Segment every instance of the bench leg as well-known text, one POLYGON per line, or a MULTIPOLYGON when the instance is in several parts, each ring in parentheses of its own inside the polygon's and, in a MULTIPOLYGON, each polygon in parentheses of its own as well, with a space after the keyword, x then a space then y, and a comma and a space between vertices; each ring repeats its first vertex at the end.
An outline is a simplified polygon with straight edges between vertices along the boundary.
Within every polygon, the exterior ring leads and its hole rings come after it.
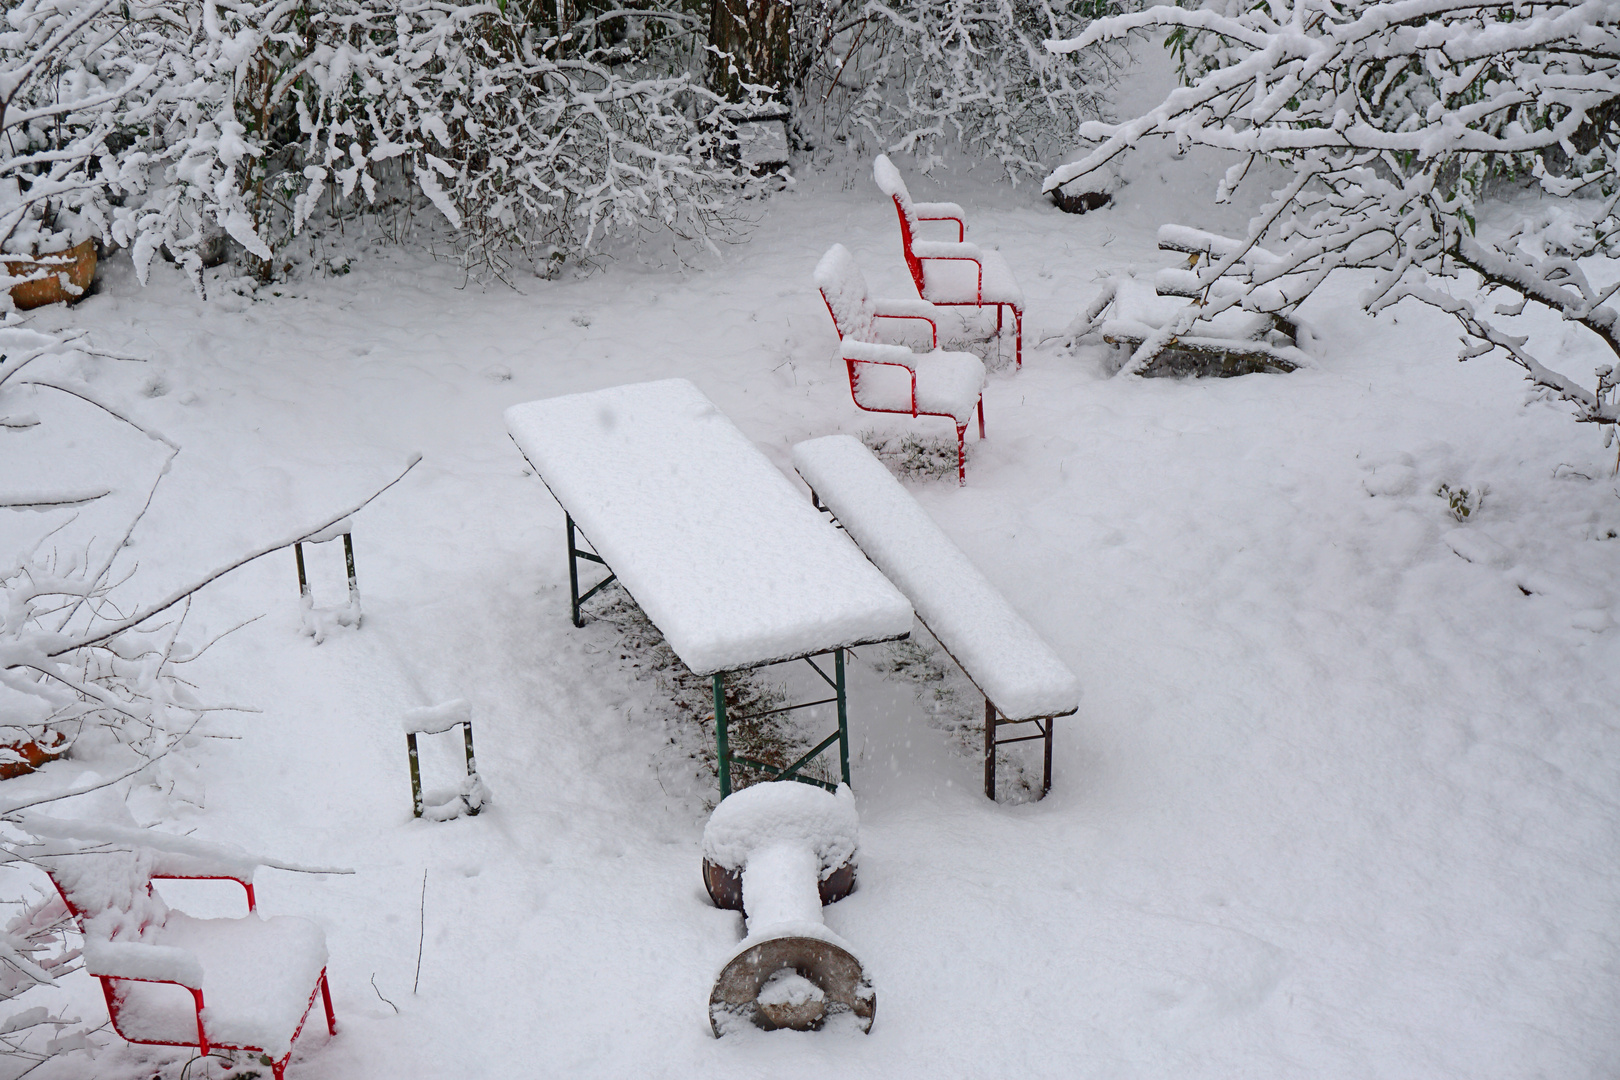
POLYGON ((982 399, 982 395, 977 404, 977 409, 979 433, 980 440, 985 439, 985 426, 982 399))
POLYGON ((1046 719, 1044 746, 1044 763, 1042 795, 1043 799, 1051 790, 1052 773, 1053 733, 1056 717, 1050 717, 1046 719))
POLYGON ((958 444, 959 486, 965 486, 965 433, 967 425, 963 423, 958 423, 956 429, 958 444))
POLYGON ((985 795, 992 801, 996 800, 996 732, 997 720, 995 707, 987 697, 985 704, 985 752, 984 771, 985 795))

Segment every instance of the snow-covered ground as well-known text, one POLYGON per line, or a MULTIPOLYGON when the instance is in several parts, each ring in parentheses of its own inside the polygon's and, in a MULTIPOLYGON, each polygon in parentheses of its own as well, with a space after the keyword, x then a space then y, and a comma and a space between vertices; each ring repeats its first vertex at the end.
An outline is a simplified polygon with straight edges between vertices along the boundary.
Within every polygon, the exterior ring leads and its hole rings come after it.
MULTIPOLYGON (((191 614, 198 638, 263 613, 190 666, 206 696, 263 710, 219 722, 167 805, 196 804, 167 825, 307 864, 353 866, 347 878, 260 872, 261 910, 312 916, 327 928, 340 1035, 305 1034, 289 1073, 299 1080, 502 1076, 1601 1078, 1620 1074, 1620 734, 1612 703, 1620 698, 1620 489, 1598 435, 1527 394, 1505 360, 1455 361, 1455 328, 1431 311, 1401 309, 1374 322, 1355 311, 1356 280, 1335 281, 1307 307, 1325 342, 1314 369, 1226 380, 1110 379, 1101 346, 1063 349, 1056 338, 1109 272, 1162 266, 1152 233, 1166 219, 1228 228, 1242 210, 1203 211, 1214 175, 1196 160, 1142 166, 1108 211, 1072 218, 1036 194, 963 172, 936 185, 907 170, 916 197, 961 201, 974 239, 1000 248, 1028 294, 1025 368, 995 370, 984 395, 989 440, 969 443, 968 484, 912 482, 915 497, 1081 677, 1081 712, 1057 725, 1054 791, 1041 803, 992 805, 979 790, 980 767, 866 648, 852 668, 853 773, 862 824, 859 890, 825 912, 829 927, 860 950, 879 992, 871 1035, 777 1033, 713 1039, 706 1014, 709 983, 741 934, 741 916, 710 907, 698 871, 708 788, 670 741, 651 681, 638 681, 606 623, 570 626, 562 515, 506 436, 503 409, 547 396, 675 375, 692 380, 787 474, 792 443, 831 432, 911 432, 954 443, 947 423, 857 413, 811 269, 832 242, 849 245, 878 295, 909 296, 893 210, 859 164, 807 176, 763 205, 747 241, 687 272, 621 261, 594 275, 479 289, 442 264, 383 246, 365 250, 347 274, 199 301, 179 274, 160 266, 144 290, 122 259, 105 265, 98 294, 38 325, 88 327, 99 345, 149 362, 86 361, 69 372, 185 447, 133 541, 143 596, 304 524, 387 479, 417 450, 423 464, 356 518, 354 536, 366 620, 314 644, 301 633, 292 557, 276 554, 209 588, 191 614), (470 699, 490 806, 476 819, 412 822, 400 714, 457 696, 470 699), (1435 494, 1441 483, 1486 495, 1465 523, 1435 494)), ((77 526, 140 504, 160 449, 139 449, 104 479, 117 490, 77 526)), ((341 599, 340 550, 309 548, 320 603, 341 599)), ((54 432, 93 428, 92 409, 40 394, 54 432)), ((95 1062, 97 1076, 177 1055, 118 1046, 95 1062)), ((63 486, 85 486, 60 446, 31 466, 63 486)), ((1601 359, 1571 332, 1564 360, 1579 375, 1601 359)), ((446 780, 456 751, 449 735, 426 767, 446 780)), ((6 527, 44 532, 61 516, 27 514, 6 527)), ((180 907, 207 913, 194 890, 164 889, 180 907)), ((78 980, 84 1014, 102 1009, 92 982, 78 980)))

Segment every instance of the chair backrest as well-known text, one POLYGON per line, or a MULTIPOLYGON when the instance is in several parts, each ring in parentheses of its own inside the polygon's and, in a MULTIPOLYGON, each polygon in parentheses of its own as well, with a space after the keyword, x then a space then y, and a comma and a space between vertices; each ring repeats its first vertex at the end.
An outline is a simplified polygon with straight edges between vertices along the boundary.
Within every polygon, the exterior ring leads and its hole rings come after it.
POLYGON ((61 845, 62 853, 39 856, 36 861, 46 870, 85 935, 108 940, 115 938, 136 939, 146 927, 164 924, 170 910, 151 888, 154 866, 154 852, 138 848, 109 847, 102 850, 70 850, 71 845, 61 845))
POLYGON ((865 280, 848 249, 841 244, 834 244, 818 262, 814 276, 841 340, 848 337, 860 340, 872 340, 875 309, 869 299, 865 280))
POLYGON ((905 183, 898 170, 885 154, 879 154, 874 161, 874 179, 881 190, 890 195, 895 204, 900 226, 904 258, 921 296, 924 280, 922 264, 913 251, 913 244, 916 221, 914 204, 905 183))

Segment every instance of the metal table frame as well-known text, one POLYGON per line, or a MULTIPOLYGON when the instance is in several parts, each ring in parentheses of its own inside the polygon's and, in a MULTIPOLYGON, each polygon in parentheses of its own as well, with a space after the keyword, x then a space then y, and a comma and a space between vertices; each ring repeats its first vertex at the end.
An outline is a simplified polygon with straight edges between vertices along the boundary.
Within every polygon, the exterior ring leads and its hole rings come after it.
MULTIPOLYGON (((733 764, 770 773, 775 780, 793 780, 835 791, 838 784, 801 774, 800 770, 834 745, 838 745, 839 775, 843 784, 850 784, 850 776, 845 659, 846 646, 793 657, 786 657, 728 671, 715 672, 711 677, 720 793, 722 800, 731 794, 733 764), (727 729, 732 723, 836 702, 837 729, 786 768, 731 753, 727 729), (737 671, 796 662, 803 659, 834 691, 833 697, 792 704, 745 715, 728 717, 724 696, 724 677, 737 671), (830 677, 815 661, 816 656, 825 656, 832 653, 834 674, 830 677)), ((618 577, 598 553, 581 547, 578 539, 584 537, 565 507, 572 624, 582 628, 581 605, 618 577), (580 590, 579 561, 600 564, 609 574, 582 594, 580 590)))

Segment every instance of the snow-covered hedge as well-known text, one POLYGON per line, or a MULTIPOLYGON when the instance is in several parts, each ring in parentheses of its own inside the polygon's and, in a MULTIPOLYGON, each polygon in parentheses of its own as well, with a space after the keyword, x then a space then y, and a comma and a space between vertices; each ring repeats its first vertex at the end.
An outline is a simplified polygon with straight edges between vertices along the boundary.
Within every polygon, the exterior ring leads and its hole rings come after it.
POLYGON ((854 140, 884 151, 914 153, 925 170, 950 145, 995 161, 1012 177, 1045 174, 1052 158, 1071 146, 1077 124, 1103 116, 1116 58, 1100 50, 1055 55, 1043 47, 1044 40, 1078 35, 1092 18, 1113 6, 1106 0, 810 0, 795 5, 795 106, 800 127, 818 136, 854 140))
POLYGON ((273 247, 319 211, 344 213, 391 193, 431 206, 449 224, 455 248, 471 263, 499 268, 512 250, 539 260, 585 255, 613 236, 659 228, 699 242, 723 224, 726 196, 735 186, 731 107, 693 80, 693 45, 672 32, 643 30, 655 9, 558 26, 540 0, 491 3, 394 0, 23 0, 7 10, 0 32, 0 250, 15 257, 57 251, 90 236, 131 249, 142 276, 160 248, 198 274, 210 232, 227 231, 270 272, 273 247))

